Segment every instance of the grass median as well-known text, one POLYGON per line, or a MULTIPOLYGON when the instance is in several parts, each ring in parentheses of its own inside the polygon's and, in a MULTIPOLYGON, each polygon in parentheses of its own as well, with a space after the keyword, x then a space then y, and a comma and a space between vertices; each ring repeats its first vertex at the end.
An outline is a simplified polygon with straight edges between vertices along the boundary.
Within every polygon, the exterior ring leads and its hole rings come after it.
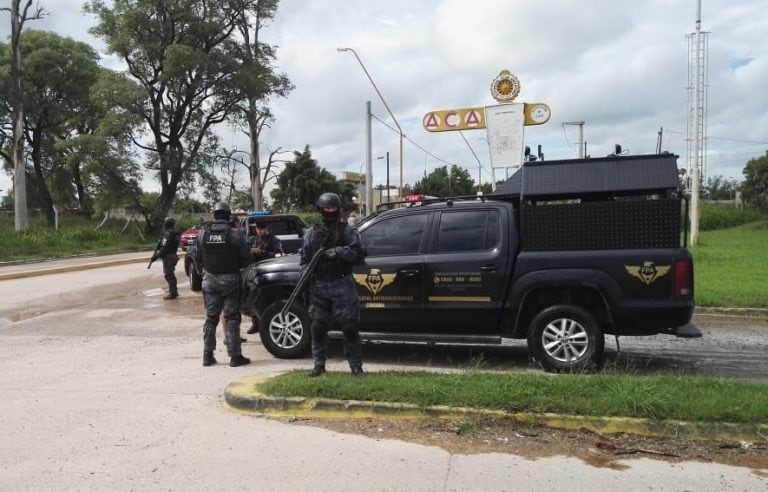
POLYGON ((284 397, 303 397, 382 402, 410 403, 422 407, 440 405, 500 410, 511 412, 559 413, 573 415, 626 417, 697 422, 768 423, 768 385, 763 384, 686 375, 635 376, 615 374, 576 374, 544 375, 488 372, 477 370, 448 374, 442 373, 389 371, 370 373, 362 380, 345 373, 328 373, 319 378, 309 378, 305 371, 295 370, 270 379, 259 386, 258 390, 266 395, 284 397))
POLYGON ((695 294, 696 304, 700 306, 718 306, 768 308, 768 248, 768 221, 764 220, 727 229, 708 231, 701 233, 699 245, 693 248, 695 279, 695 294))

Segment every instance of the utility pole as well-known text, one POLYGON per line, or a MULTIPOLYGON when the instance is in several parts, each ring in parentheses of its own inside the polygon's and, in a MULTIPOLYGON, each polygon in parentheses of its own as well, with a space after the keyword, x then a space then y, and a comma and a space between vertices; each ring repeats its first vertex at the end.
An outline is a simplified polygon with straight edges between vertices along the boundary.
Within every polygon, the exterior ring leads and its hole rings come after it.
MULTIPOLYGON (((388 202, 391 201, 390 188, 390 163, 389 156, 390 154, 388 150, 386 153, 386 178, 387 194, 388 202)), ((399 192, 398 195, 398 201, 402 201, 402 199, 399 195, 401 194, 399 192)))
POLYGON ((662 149, 663 127, 660 127, 658 134, 657 142, 656 153, 661 155, 662 149))
POLYGON ((690 237, 690 244, 694 246, 698 245, 699 237, 699 206, 700 184, 700 137, 699 133, 701 104, 701 99, 700 95, 701 87, 700 83, 701 63, 701 0, 697 0, 695 24, 694 43, 695 54, 694 61, 694 78, 693 97, 694 101, 693 110, 693 126, 694 130, 693 141, 693 160, 691 168, 691 197, 690 220, 691 224, 690 237))
POLYGON ((366 105, 366 174, 365 211, 366 215, 373 213, 373 196, 372 179, 373 175, 372 166, 371 126, 371 121, 372 117, 371 112, 371 102, 367 100, 366 105))

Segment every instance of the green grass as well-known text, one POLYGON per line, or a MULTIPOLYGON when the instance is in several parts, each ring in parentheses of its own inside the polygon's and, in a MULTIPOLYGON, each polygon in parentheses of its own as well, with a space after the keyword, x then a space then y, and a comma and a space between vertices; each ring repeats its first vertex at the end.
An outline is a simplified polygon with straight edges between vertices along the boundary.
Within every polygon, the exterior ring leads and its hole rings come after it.
POLYGON ((142 241, 132 224, 125 232, 121 232, 124 222, 108 221, 102 229, 96 230, 97 221, 88 221, 80 219, 69 219, 64 221, 58 231, 46 227, 43 220, 37 219, 30 222, 28 231, 15 232, 12 219, 0 222, 0 261, 55 258, 75 255, 145 250, 153 248, 157 240, 149 238, 142 241))
POLYGON ((732 228, 702 232, 700 236, 700 244, 693 248, 695 279, 695 296, 696 304, 702 306, 753 307, 768 308, 768 219, 732 228))
POLYGON ((493 409, 515 412, 550 412, 574 415, 593 415, 707 422, 762 423, 768 422, 768 385, 686 375, 633 376, 606 373, 593 375, 572 374, 564 375, 499 374, 471 370, 457 375, 425 372, 398 372, 394 371, 371 373, 363 381, 345 373, 329 373, 319 378, 308 378, 305 371, 297 370, 272 378, 258 387, 266 395, 316 397, 335 399, 411 403, 422 407, 440 405, 493 409))

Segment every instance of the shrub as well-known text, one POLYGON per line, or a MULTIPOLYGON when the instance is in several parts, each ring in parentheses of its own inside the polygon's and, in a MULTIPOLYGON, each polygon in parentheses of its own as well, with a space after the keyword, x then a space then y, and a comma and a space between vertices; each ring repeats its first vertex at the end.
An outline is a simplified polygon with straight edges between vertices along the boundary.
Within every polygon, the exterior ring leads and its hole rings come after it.
POLYGON ((757 211, 749 209, 741 209, 732 205, 718 204, 701 202, 701 210, 700 231, 724 229, 734 227, 741 225, 766 219, 768 216, 757 211))

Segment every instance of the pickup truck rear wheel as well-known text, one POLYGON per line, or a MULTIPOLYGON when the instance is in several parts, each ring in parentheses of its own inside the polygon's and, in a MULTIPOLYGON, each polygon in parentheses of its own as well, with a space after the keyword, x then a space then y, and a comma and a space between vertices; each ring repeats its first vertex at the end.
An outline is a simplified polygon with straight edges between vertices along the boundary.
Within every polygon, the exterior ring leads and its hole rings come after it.
POLYGON ((594 366, 599 367, 602 361, 604 349, 604 336, 592 314, 582 307, 569 305, 555 305, 542 310, 532 321, 528 335, 528 348, 533 356, 545 370, 552 372, 569 372, 587 369, 594 366))
POLYGON ((189 283, 191 291, 196 292, 202 291, 202 285, 203 281, 202 276, 198 274, 194 265, 191 265, 189 272, 189 283))
POLYGON ((300 358, 307 355, 311 346, 310 319, 307 311, 300 302, 294 302, 284 318, 280 314, 286 299, 282 299, 271 304, 264 311, 259 321, 259 334, 265 348, 275 357, 285 359, 300 358))

